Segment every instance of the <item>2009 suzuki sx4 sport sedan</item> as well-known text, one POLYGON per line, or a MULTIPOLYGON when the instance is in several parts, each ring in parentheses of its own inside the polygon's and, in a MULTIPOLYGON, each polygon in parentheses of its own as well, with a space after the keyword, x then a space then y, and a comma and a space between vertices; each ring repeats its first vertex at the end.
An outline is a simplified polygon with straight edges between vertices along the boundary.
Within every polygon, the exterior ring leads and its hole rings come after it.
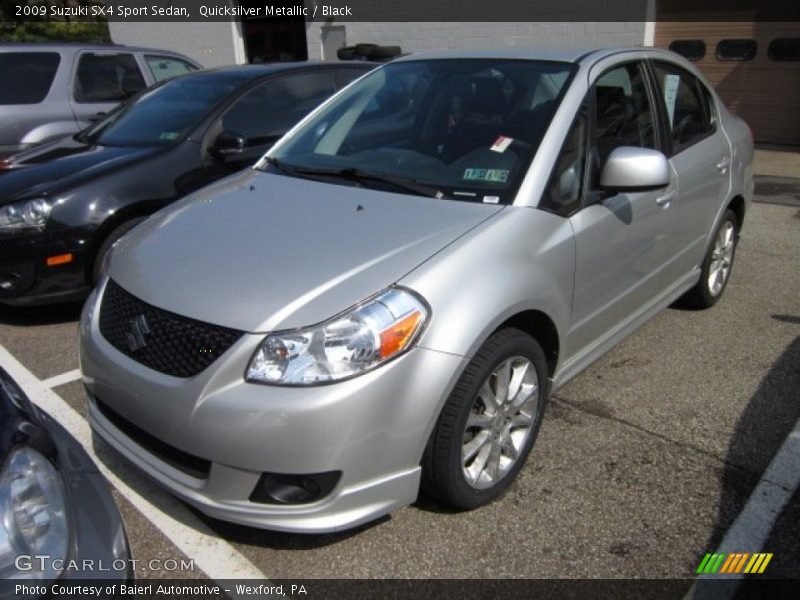
POLYGON ((730 276, 738 234, 752 196, 752 137, 746 124, 729 113, 695 67, 672 53, 648 49, 588 51, 515 51, 414 55, 389 63, 359 79, 302 120, 251 169, 215 183, 150 217, 115 244, 81 320, 81 363, 93 430, 174 494, 213 517, 260 527, 321 533, 355 526, 415 501, 421 487, 442 501, 463 509, 478 507, 499 496, 522 469, 534 443, 549 394, 678 297, 704 308, 718 301, 730 276))

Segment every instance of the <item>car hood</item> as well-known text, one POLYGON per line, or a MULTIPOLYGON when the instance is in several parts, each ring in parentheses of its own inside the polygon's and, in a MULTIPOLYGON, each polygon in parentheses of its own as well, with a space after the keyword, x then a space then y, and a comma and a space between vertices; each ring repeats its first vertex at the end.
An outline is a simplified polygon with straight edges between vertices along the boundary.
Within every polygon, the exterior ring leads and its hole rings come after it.
POLYGON ((81 143, 72 138, 66 138, 61 140, 45 144, 13 156, 9 160, 15 167, 0 171, 0 206, 19 200, 42 196, 51 197, 94 178, 158 152, 160 147, 114 147, 81 143))
POLYGON ((325 320, 390 285, 457 238, 500 211, 503 207, 406 195, 300 179, 250 170, 218 182, 157 213, 119 242, 110 261, 109 274, 122 287, 145 302, 194 319, 249 332, 263 332, 312 325, 325 320))

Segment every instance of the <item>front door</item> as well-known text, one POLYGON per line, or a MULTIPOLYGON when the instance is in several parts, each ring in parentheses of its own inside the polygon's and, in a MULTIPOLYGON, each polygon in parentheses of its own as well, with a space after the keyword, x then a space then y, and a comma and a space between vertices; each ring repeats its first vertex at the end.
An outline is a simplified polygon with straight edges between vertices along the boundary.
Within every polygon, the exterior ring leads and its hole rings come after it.
POLYGON ((576 243, 576 269, 572 321, 569 338, 571 353, 586 350, 633 316, 665 289, 664 271, 670 257, 670 198, 674 191, 674 180, 664 189, 642 192, 610 193, 599 189, 600 172, 608 156, 617 147, 630 146, 661 149, 657 125, 658 121, 648 89, 646 71, 642 62, 634 61, 613 67, 602 74, 594 83, 590 93, 594 108, 593 125, 590 129, 590 146, 587 179, 586 206, 571 217, 576 243))

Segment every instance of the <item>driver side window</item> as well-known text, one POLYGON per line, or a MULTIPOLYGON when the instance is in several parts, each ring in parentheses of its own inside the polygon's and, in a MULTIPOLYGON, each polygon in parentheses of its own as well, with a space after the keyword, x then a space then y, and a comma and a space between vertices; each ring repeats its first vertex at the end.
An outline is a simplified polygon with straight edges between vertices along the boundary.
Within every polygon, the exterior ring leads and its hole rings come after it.
POLYGON ((625 64, 608 71, 599 78, 593 86, 595 104, 595 136, 594 145, 596 156, 597 175, 611 152, 618 147, 629 146, 656 149, 655 119, 653 110, 648 96, 643 67, 639 62, 625 64))

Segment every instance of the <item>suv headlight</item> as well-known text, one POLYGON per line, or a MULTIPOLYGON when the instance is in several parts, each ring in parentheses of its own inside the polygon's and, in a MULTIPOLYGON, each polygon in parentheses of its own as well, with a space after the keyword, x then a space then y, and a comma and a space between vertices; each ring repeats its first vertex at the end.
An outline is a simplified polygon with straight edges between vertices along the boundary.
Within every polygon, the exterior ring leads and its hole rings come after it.
POLYGON ((0 232, 15 232, 28 231, 32 230, 36 231, 43 230, 49 218, 52 206, 49 201, 41 198, 9 204, 0 208, 0 232))
POLYGON ((247 381, 270 384, 303 386, 339 381, 365 372, 408 350, 417 339, 429 316, 428 306, 413 292, 400 288, 390 288, 350 310, 322 324, 304 329, 271 334, 262 342, 250 361, 246 376, 247 381))
POLYGON ((29 446, 21 446, 10 454, 0 479, 0 578, 54 579, 61 571, 55 567, 63 564, 67 554, 69 536, 63 483, 57 471, 43 455, 29 446), (30 560, 30 570, 18 570, 16 560, 21 554, 28 557, 45 555, 48 561, 30 560))

